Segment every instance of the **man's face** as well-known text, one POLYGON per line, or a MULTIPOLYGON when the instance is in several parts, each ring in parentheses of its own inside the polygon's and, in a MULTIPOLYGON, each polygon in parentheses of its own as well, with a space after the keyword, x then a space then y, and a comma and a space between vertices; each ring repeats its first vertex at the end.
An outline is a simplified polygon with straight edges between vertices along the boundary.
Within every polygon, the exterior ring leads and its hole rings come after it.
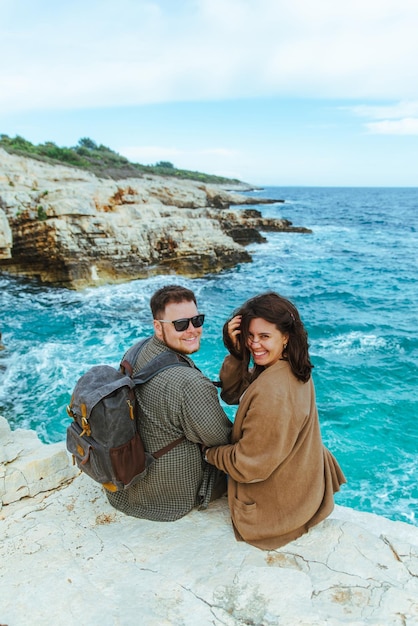
MULTIPOLYGON (((170 348, 182 354, 191 354, 199 350, 202 331, 202 327, 196 329, 190 321, 188 327, 185 331, 180 332, 176 331, 173 324, 154 320, 154 328, 156 336, 170 348)), ((166 306, 164 314, 159 318, 171 322, 183 318, 191 318, 198 314, 198 310, 194 302, 184 301, 180 303, 171 303, 166 306)))

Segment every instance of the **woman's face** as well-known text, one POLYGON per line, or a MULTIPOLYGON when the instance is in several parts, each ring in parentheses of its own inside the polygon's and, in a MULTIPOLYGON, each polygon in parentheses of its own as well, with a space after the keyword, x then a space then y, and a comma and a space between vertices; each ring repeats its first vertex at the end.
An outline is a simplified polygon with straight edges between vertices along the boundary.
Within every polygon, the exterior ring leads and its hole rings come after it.
POLYGON ((282 334, 273 323, 268 322, 262 318, 256 318, 251 320, 249 327, 249 334, 247 342, 247 346, 251 353, 255 364, 260 366, 269 367, 281 359, 284 347, 288 340, 288 335, 282 334))

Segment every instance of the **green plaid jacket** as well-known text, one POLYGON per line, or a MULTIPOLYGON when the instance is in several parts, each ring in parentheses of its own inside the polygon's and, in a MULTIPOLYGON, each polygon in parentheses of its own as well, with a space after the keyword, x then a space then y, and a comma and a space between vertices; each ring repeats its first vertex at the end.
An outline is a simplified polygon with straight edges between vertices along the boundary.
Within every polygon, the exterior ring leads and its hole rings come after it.
MULTIPOLYGON (((158 374, 147 383, 136 388, 135 392, 142 411, 139 428, 146 450, 153 453, 183 435, 187 439, 153 463, 144 479, 124 491, 106 494, 112 506, 128 515, 156 521, 173 521, 182 517, 195 507, 206 508, 211 498, 214 485, 220 480, 220 471, 203 460, 199 443, 210 447, 229 443, 232 424, 220 405, 217 390, 213 383, 198 370, 190 357, 185 356, 192 367, 173 367, 158 374)), ((154 336, 141 352, 134 366, 134 375, 150 360, 167 349, 166 345, 154 336)))

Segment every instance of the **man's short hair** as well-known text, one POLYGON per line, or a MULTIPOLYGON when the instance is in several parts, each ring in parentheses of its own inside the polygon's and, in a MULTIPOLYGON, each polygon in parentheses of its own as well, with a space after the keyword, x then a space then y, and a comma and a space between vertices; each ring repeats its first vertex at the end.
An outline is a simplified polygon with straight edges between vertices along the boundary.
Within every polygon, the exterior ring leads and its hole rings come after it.
POLYGON ((181 285, 166 285, 155 292, 151 298, 150 303, 152 314, 154 319, 158 319, 164 312, 167 305, 173 303, 180 303, 185 301, 189 302, 193 302, 197 305, 196 298, 192 290, 182 287, 181 285))

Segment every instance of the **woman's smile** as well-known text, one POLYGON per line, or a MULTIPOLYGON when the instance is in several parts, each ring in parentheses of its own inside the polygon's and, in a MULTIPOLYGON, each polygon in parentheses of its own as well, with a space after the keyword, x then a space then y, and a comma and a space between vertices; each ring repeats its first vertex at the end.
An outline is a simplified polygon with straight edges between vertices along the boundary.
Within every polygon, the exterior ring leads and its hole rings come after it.
POLYGON ((250 321, 248 339, 247 344, 253 358, 255 364, 267 367, 272 365, 282 358, 284 347, 288 340, 288 336, 283 334, 275 325, 261 318, 255 318, 250 321))

